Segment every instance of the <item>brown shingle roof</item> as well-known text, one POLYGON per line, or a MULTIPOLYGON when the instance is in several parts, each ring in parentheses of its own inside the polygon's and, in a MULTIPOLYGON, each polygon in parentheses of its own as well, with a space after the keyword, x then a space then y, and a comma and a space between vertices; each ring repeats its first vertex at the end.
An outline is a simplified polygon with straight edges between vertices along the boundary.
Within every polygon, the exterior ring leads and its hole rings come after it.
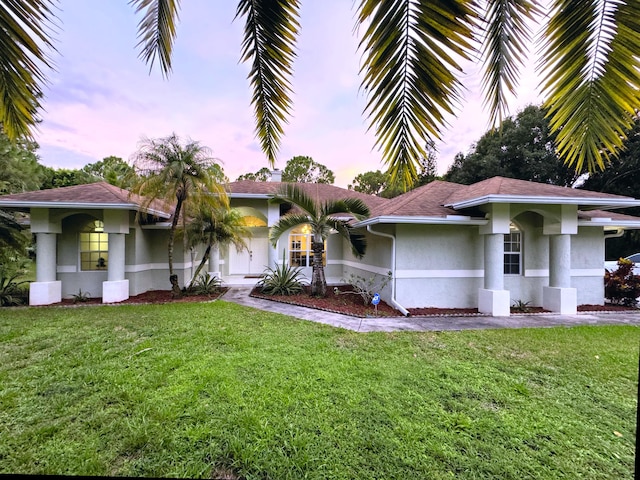
POLYGON ((460 214, 453 209, 448 207, 444 207, 445 200, 458 190, 466 188, 466 186, 454 183, 442 181, 435 181, 412 190, 390 200, 384 205, 372 212, 372 216, 443 216, 460 214))
POLYGON ((492 178, 470 185, 465 188, 458 190, 447 199, 445 205, 453 205, 492 195, 534 197, 547 197, 603 200, 612 199, 620 200, 632 198, 622 196, 604 193, 545 184, 529 181, 500 177, 492 177, 492 178))
MULTIPOLYGON (((359 199, 368 206, 371 211, 380 206, 390 201, 390 200, 373 195, 369 195, 328 184, 308 183, 297 183, 296 185, 316 201, 323 202, 329 200, 334 200, 344 198, 354 198, 359 199)), ((265 197, 275 194, 286 182, 257 182, 249 180, 245 180, 228 184, 228 191, 231 197, 241 198, 245 195, 264 195, 265 197)))
MULTIPOLYGON (((105 182, 94 183, 13 194, 0 196, 0 207, 4 205, 11 206, 18 206, 22 204, 50 204, 51 208, 62 207, 67 207, 71 204, 86 205, 110 205, 131 206, 138 210, 144 203, 144 198, 112 185, 105 182)), ((158 201, 153 201, 150 206, 151 211, 167 218, 171 216, 171 208, 162 202, 158 201)))

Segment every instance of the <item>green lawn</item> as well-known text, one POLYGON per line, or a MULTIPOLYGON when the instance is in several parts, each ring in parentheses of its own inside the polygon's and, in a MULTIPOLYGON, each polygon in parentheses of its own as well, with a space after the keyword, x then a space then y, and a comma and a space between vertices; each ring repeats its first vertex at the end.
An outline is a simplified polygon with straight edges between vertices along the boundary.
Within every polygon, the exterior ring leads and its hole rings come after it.
POLYGON ((640 329, 622 326, 431 333, 356 333, 259 311, 220 301, 208 304, 0 309, 0 473, 25 473, 266 479, 609 479, 632 478, 640 329))

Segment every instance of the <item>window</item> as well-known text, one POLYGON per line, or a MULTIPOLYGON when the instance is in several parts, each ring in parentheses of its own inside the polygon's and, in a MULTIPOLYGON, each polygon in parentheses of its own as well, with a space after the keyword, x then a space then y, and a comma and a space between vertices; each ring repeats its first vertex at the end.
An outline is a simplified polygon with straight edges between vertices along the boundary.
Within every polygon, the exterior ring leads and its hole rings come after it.
POLYGON ((104 226, 103 222, 97 220, 88 224, 83 232, 80 233, 80 263, 81 271, 97 271, 106 270, 108 265, 108 234, 103 232, 104 226))
MULTIPOLYGON (((289 236, 289 264, 294 267, 312 267, 313 261, 312 240, 311 229, 309 225, 302 225, 304 226, 292 230, 289 236)), ((326 265, 326 256, 323 251, 323 265, 326 265)))
POLYGON ((521 232, 512 224, 510 233, 504 235, 504 274, 520 274, 521 270, 521 232))

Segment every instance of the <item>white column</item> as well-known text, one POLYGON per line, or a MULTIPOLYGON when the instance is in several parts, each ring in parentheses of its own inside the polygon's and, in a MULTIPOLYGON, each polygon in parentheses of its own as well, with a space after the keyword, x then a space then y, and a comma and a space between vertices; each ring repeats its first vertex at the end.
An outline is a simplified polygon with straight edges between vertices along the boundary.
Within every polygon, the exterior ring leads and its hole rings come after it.
POLYGON ((36 256, 37 260, 36 265, 36 282, 49 282, 56 281, 56 257, 57 239, 55 233, 37 233, 36 236, 37 239, 36 244, 36 256))
POLYGON ((31 230, 36 236, 36 281, 29 284, 29 305, 48 305, 60 302, 62 298, 62 282, 57 280, 57 234, 61 232, 60 222, 50 220, 49 209, 31 209, 31 230))
POLYGON ((571 284, 570 276, 571 262, 571 258, 570 235, 564 234, 560 235, 549 235, 549 287, 570 288, 571 284))
POLYGON ((577 311, 577 290, 571 287, 571 238, 569 234, 553 234, 549 236, 549 286, 543 287, 543 307, 553 312, 558 312, 562 314, 575 314, 577 311))
POLYGON ((120 233, 108 233, 108 251, 109 255, 108 268, 108 281, 117 281, 125 279, 125 235, 120 233))
POLYGON ((102 287, 102 299, 103 303, 113 303, 120 302, 129 298, 129 280, 125 278, 125 271, 126 235, 129 231, 129 212, 125 210, 104 210, 104 231, 108 233, 109 251, 107 281, 103 282, 102 287))
POLYGON ((504 290, 504 233, 487 233, 484 236, 484 289, 479 289, 478 310, 482 313, 487 313, 493 316, 510 316, 510 295, 509 291, 504 290))
MULTIPOLYGON (((280 204, 268 204, 268 210, 267 219, 268 227, 272 227, 276 223, 277 223, 280 217, 280 204)), ((276 249, 269 240, 268 245, 268 267, 273 268, 277 267, 278 261, 278 253, 277 249, 276 249)), ((285 246, 287 237, 280 237, 285 239, 285 246)))
MULTIPOLYGON (((208 269, 209 277, 216 277, 220 279, 222 278, 220 268, 220 253, 218 245, 213 245, 210 252, 208 269)), ((232 248, 231 246, 228 248, 232 248)))
POLYGON ((488 290, 504 290, 504 234, 488 234, 484 236, 484 288, 488 290))

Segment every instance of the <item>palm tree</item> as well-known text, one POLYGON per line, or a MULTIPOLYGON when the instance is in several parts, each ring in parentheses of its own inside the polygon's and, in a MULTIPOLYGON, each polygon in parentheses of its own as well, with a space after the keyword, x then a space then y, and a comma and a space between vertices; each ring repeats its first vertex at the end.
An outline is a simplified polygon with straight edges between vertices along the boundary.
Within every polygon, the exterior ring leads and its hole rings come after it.
POLYGON ((209 258, 212 248, 216 248, 233 245, 239 252, 247 248, 246 239, 251 237, 251 230, 246 225, 240 211, 236 209, 222 208, 211 208, 206 205, 201 205, 197 212, 192 216, 186 232, 191 246, 206 244, 207 247, 187 289, 192 288, 195 280, 209 258))
MULTIPOLYGON (((369 98, 365 111, 393 180, 408 186, 417 178, 417 166, 425 154, 423 144, 440 138, 443 126, 462 96, 463 61, 481 60, 484 69, 483 88, 493 126, 498 124, 506 112, 507 96, 517 92, 519 75, 534 35, 532 25, 539 25, 541 59, 539 70, 552 130, 557 133, 559 154, 578 171, 604 169, 608 157, 620 150, 640 103, 640 4, 637 0, 548 0, 543 8, 539 0, 359 0, 355 30, 361 32, 360 47, 363 51, 362 86, 369 98)), ((239 0, 236 15, 245 21, 241 60, 251 64, 249 75, 258 138, 272 168, 292 105, 291 80, 299 30, 300 0, 239 0)), ((12 138, 29 132, 35 123, 43 85, 46 81, 41 65, 50 66, 47 50, 51 48, 51 24, 56 21, 52 10, 55 0, 27 0, 0 3, 0 50, 0 118, 12 138)), ((152 67, 157 58, 163 75, 169 75, 180 0, 131 0, 143 17, 138 26, 140 57, 152 67)))
POLYGON ((27 239, 23 233, 24 228, 16 219, 16 215, 0 209, 0 250, 13 251, 24 253, 25 246, 27 242, 27 239))
MULTIPOLYGON (((130 192, 144 197, 143 209, 149 207, 156 199, 171 203, 175 202, 168 242, 168 257, 170 280, 173 276, 173 255, 175 234, 180 217, 185 222, 183 208, 187 203, 190 211, 197 211, 196 205, 202 204, 217 208, 228 206, 228 199, 222 185, 215 180, 210 173, 216 160, 210 156, 210 150, 195 141, 189 140, 183 146, 175 133, 165 138, 155 139, 143 139, 141 146, 134 156, 134 168, 137 179, 130 192)), ((172 280, 172 285, 175 291, 176 284, 172 280)))
POLYGON ((354 232, 349 223, 344 217, 348 215, 360 220, 369 216, 369 209, 361 200, 352 198, 329 200, 322 203, 306 194, 304 190, 295 184, 285 184, 278 193, 274 195, 273 200, 289 203, 296 207, 293 211, 282 216, 276 224, 270 228, 270 239, 275 248, 279 238, 287 231, 297 226, 308 224, 311 228, 313 257, 312 270, 311 295, 326 297, 327 287, 323 264, 324 243, 331 231, 335 230, 344 238, 349 241, 354 255, 360 258, 366 253, 366 242, 364 236, 354 232))

